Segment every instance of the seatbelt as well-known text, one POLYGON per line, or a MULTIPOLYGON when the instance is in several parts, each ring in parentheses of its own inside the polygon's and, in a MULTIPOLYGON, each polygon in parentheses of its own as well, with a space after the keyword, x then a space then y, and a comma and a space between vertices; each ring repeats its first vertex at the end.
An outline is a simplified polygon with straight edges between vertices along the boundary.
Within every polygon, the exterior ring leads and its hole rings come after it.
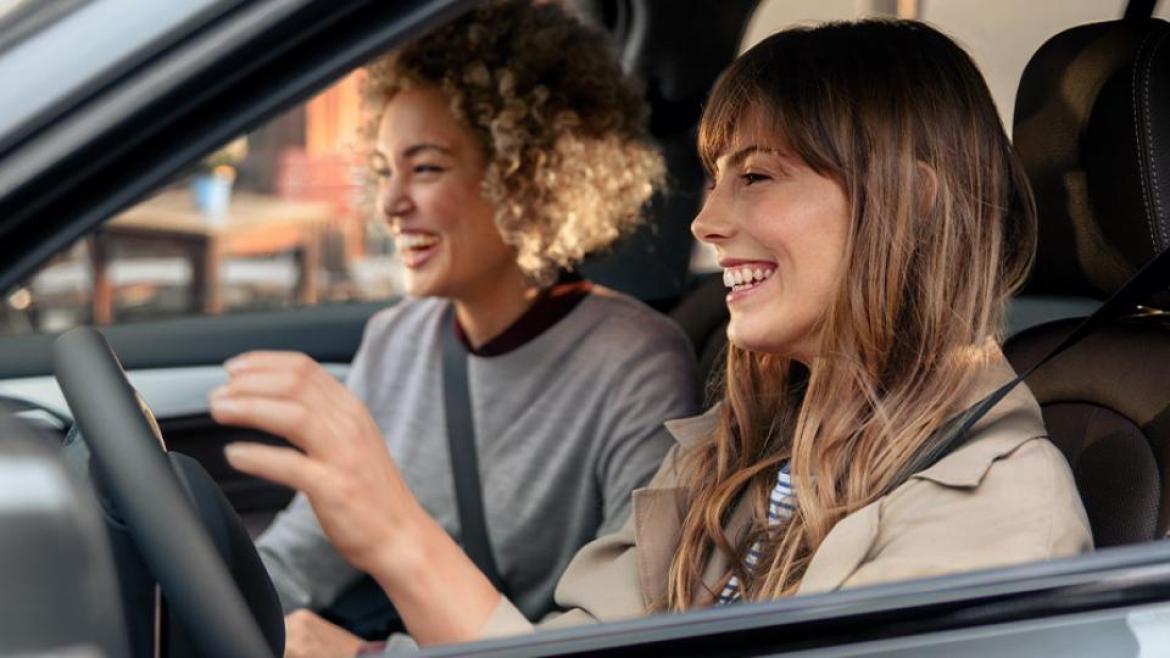
POLYGON ((455 317, 452 309, 446 314, 442 329, 443 386, 448 443, 463 550, 501 593, 508 594, 505 585, 499 574, 488 537, 482 500, 473 417, 468 378, 468 352, 456 335, 455 317))
POLYGON ((1165 288, 1170 276, 1170 247, 1159 253, 1112 295, 1092 314, 1080 323, 1064 340, 1015 378, 964 411, 951 418, 930 436, 886 488, 887 494, 917 473, 935 464, 946 455, 963 445, 969 439, 968 434, 975 423, 1017 386, 1044 364, 1108 323, 1130 311, 1151 294, 1165 288))

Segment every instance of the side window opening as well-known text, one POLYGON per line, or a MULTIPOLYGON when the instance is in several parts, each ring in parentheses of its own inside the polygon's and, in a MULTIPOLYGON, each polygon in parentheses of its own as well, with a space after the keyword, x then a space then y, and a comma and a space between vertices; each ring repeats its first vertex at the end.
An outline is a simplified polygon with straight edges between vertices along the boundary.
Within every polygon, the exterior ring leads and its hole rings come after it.
POLYGON ((83 324, 104 325, 334 303, 387 299, 399 293, 401 273, 386 226, 375 217, 363 184, 365 161, 359 139, 364 118, 359 97, 360 72, 354 72, 312 99, 214 151, 155 194, 113 218, 57 256, 21 284, 0 296, 0 334, 56 333, 83 324))

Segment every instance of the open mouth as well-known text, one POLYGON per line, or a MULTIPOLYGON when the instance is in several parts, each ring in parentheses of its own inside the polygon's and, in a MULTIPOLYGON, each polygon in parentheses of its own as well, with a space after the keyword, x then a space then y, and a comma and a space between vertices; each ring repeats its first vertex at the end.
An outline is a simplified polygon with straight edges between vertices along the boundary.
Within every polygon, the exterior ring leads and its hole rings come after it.
POLYGON ((749 292, 757 288, 770 278, 776 271, 775 266, 765 263, 754 263, 725 268, 723 275, 723 280, 725 287, 729 288, 730 292, 728 297, 729 301, 740 294, 749 292))
POLYGON ((408 268, 415 269, 421 267, 433 257, 438 250, 438 246, 441 241, 438 235, 429 233, 410 231, 412 232, 402 232, 395 236, 395 247, 404 265, 408 268))

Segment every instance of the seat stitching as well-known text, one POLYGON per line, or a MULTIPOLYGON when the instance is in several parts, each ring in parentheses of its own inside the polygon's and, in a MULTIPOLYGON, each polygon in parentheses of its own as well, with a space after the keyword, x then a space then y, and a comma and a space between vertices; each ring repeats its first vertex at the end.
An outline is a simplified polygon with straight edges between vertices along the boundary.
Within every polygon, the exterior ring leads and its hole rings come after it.
POLYGON ((1153 48, 1146 64, 1146 74, 1144 78, 1144 98, 1146 126, 1148 136, 1147 145, 1151 174, 1151 180, 1152 194, 1156 212, 1155 220, 1158 231, 1158 240, 1154 242, 1155 252, 1161 251, 1161 247, 1165 242, 1164 231, 1165 216, 1163 212, 1161 196, 1159 192, 1158 176, 1156 166, 1157 162, 1156 153, 1155 136, 1152 129, 1152 111, 1150 105, 1150 91, 1153 65, 1160 47, 1166 40, 1166 32, 1163 31, 1153 48))
POLYGON ((1152 243, 1156 246, 1158 242, 1149 205, 1149 193, 1143 165, 1143 140, 1141 114, 1139 110, 1143 108, 1138 97, 1140 89, 1139 80, 1142 60, 1141 56, 1147 44, 1153 36, 1151 32, 1143 40, 1138 49, 1131 82, 1132 94, 1133 118, 1135 133, 1136 154, 1139 169, 1138 176, 1142 192, 1142 202, 1152 243))

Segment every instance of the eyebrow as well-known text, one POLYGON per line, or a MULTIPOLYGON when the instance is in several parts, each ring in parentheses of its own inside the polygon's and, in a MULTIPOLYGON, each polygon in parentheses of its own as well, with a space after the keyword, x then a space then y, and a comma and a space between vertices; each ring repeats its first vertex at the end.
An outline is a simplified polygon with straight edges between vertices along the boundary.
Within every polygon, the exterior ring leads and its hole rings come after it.
POLYGON ((757 153, 767 153, 772 156, 783 157, 779 150, 757 144, 750 144, 726 157, 715 159, 715 171, 709 173, 714 177, 721 168, 718 164, 718 160, 723 159, 724 161, 723 165, 724 169, 732 169, 744 163, 742 161, 757 153))
POLYGON ((781 153, 776 149, 759 145, 750 145, 741 149, 726 157, 725 163, 725 167, 732 168, 739 166, 745 160, 750 156, 756 153, 762 153, 776 155, 781 153))
POLYGON ((406 148, 403 152, 403 158, 410 158, 422 152, 429 150, 433 150, 445 155, 453 155, 453 150, 440 145, 432 143, 419 143, 406 148))

